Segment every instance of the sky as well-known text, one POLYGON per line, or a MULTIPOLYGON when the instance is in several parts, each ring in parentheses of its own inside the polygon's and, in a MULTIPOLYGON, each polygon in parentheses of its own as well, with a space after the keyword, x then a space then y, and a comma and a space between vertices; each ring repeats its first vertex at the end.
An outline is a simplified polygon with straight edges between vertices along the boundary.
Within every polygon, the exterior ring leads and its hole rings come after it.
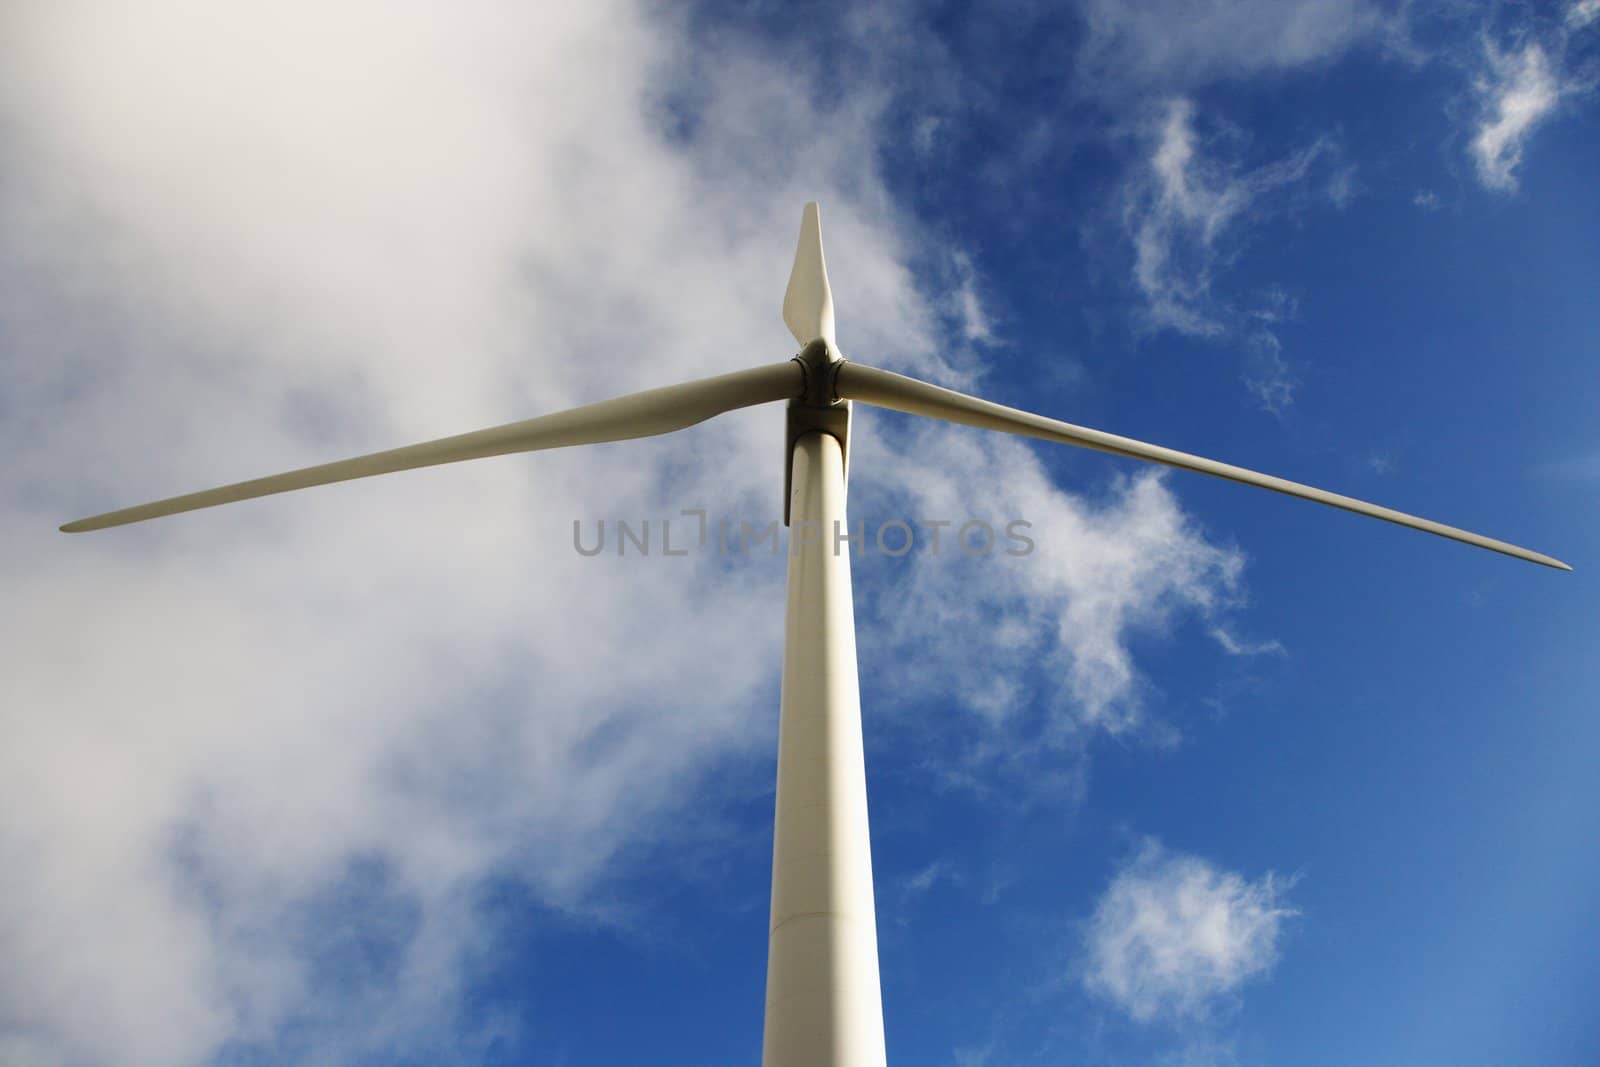
POLYGON ((1362 497, 1564 558, 1569 575, 1244 486, 857 407, 849 511, 870 533, 891 522, 1027 522, 1033 551, 975 558, 929 541, 853 559, 885 1031, 890 1062, 953 1066, 1600 1063, 1600 735, 1594 587, 1599 499, 1600 4, 1351 0, 830 5, 393 3, 15 3, 0 8, 0 951, 0 1064, 751 1064, 760 1054, 783 598, 783 558, 692 544, 695 518, 761 527, 782 514, 782 416, 775 405, 730 414, 670 437, 412 471, 77 537, 61 522, 158 497, 482 427, 793 355, 779 312, 803 203, 819 200, 843 355, 1057 417, 1362 497), (686 555, 575 551, 605 522, 671 526, 686 555))

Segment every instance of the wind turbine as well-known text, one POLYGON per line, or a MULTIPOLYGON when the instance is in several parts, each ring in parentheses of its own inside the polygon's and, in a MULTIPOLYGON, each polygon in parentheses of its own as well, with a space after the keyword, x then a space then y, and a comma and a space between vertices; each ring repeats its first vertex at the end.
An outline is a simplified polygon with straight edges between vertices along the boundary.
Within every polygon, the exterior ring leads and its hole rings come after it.
POLYGON ((788 563, 763 1056, 764 1067, 854 1067, 885 1062, 850 570, 834 536, 844 529, 851 401, 1101 451, 1219 477, 1367 515, 1554 568, 1572 570, 1559 560, 1511 544, 1285 479, 1029 413, 842 359, 836 343, 833 303, 825 265, 817 203, 804 208, 798 248, 783 305, 783 319, 803 349, 789 361, 625 396, 537 418, 148 503, 68 523, 62 532, 90 531, 338 481, 498 455, 669 434, 734 409, 787 399, 785 518, 794 527, 788 563))

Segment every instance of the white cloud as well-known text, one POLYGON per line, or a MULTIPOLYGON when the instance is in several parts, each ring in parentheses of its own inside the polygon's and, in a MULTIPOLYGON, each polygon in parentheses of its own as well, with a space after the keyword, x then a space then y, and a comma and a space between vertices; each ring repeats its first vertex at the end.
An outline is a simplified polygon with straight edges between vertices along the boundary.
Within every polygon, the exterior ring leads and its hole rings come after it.
POLYGON ((1146 299, 1150 327, 1200 336, 1215 336, 1224 332, 1223 309, 1213 302, 1211 288, 1214 271, 1228 256, 1221 240, 1265 194, 1300 181, 1328 146, 1321 141, 1276 162, 1249 171, 1237 163, 1202 156, 1195 127, 1194 103, 1179 97, 1166 105, 1143 176, 1137 181, 1124 216, 1135 249, 1134 280, 1146 299))
POLYGON ((1185 99, 1171 102, 1150 166, 1156 180, 1157 192, 1152 210, 1139 223, 1135 239, 1135 279, 1150 301, 1152 317, 1157 326, 1168 326, 1187 333, 1215 333, 1219 327, 1193 310, 1209 287, 1210 262, 1202 262, 1196 270, 1184 271, 1174 266, 1174 244, 1180 232, 1190 231, 1203 252, 1209 251, 1218 233, 1245 203, 1244 191, 1231 183, 1220 183, 1214 190, 1189 176, 1195 155, 1192 121, 1193 105, 1185 99))
POLYGON ((1600 17, 1600 0, 1577 0, 1569 8, 1564 19, 1568 27, 1574 29, 1586 26, 1600 17))
POLYGON ((1240 638, 1225 626, 1212 626, 1211 634, 1224 651, 1233 656, 1250 656, 1271 654, 1284 655, 1286 651, 1282 643, 1274 639, 1259 641, 1252 641, 1240 638))
POLYGON ((1418 191, 1412 198, 1413 205, 1430 212, 1438 210, 1442 204, 1440 198, 1434 190, 1424 189, 1418 191))
POLYGON ((1538 469, 1542 475, 1560 480, 1583 481, 1600 481, 1600 451, 1592 451, 1545 463, 1538 469))
MULTIPOLYGON (((907 263, 915 226, 895 213, 873 167, 878 120, 870 91, 830 109, 739 41, 697 53, 674 26, 627 4, 420 6, 190 3, 119 16, 100 5, 61 2, 9 12, 0 51, 0 286, 3 483, 0 636, 0 907, 2 1060, 175 1064, 203 1062, 225 1047, 308 1063, 471 1049, 503 1024, 464 1019, 459 996, 492 929, 473 901, 490 878, 609 922, 626 918, 592 903, 663 832, 689 833, 673 811, 715 787, 708 769, 770 754, 782 572, 767 560, 586 560, 571 551, 571 519, 666 514, 697 504, 731 516, 775 513, 773 409, 729 416, 671 439, 438 468, 69 539, 55 525, 102 508, 499 422, 790 353, 778 310, 801 202, 822 199, 843 342, 910 370, 945 373, 933 340, 946 295, 918 293, 907 263), (693 138, 668 136, 673 109, 694 111, 693 138)), ((896 474, 906 441, 877 438, 865 419, 852 477, 956 513, 1019 500, 1041 524, 1039 561, 961 607, 938 570, 913 576, 909 598, 941 605, 942 640, 964 648, 971 630, 1005 655, 984 692, 1001 720, 1024 683, 1029 630, 974 624, 984 609, 1045 624, 1041 647, 1064 671, 1061 720, 1125 728, 1138 719, 1139 676, 1125 640, 1183 611, 1213 612, 1237 586, 1240 558, 1197 532, 1160 477, 1137 478, 1102 500, 1060 493, 1026 446, 929 428, 939 453, 896 474)), ((907 622, 901 659, 928 656, 927 632, 907 622)))
POLYGON ((1135 249, 1134 279, 1147 300, 1150 323, 1156 328, 1168 328, 1192 335, 1213 335, 1221 332, 1221 325, 1201 310, 1208 299, 1216 238, 1248 202, 1248 189, 1228 176, 1197 163, 1192 103, 1184 98, 1169 102, 1148 166, 1151 179, 1126 215, 1135 249), (1185 249, 1189 250, 1190 263, 1179 260, 1185 249))
POLYGON ((1282 417, 1292 405, 1298 383, 1290 367, 1282 355, 1282 344, 1269 328, 1258 329, 1250 339, 1249 352, 1245 358, 1242 380, 1259 407, 1276 416, 1282 417))
POLYGON ((1206 1017, 1221 998, 1271 969, 1278 957, 1278 943, 1284 921, 1296 913, 1284 903, 1285 885, 1271 872, 1253 882, 1192 855, 1169 852, 1151 838, 1116 876, 1100 899, 1087 927, 1084 984, 1093 994, 1105 998, 1138 1022, 1206 1017))
POLYGON ((1130 185, 1122 220, 1134 251, 1133 280, 1145 302, 1144 327, 1215 339, 1247 337, 1252 354, 1244 373, 1246 383, 1262 408, 1280 415, 1293 401, 1294 380, 1274 328, 1295 313, 1294 301, 1276 288, 1264 293, 1261 307, 1243 312, 1213 292, 1214 276, 1231 261, 1250 224, 1275 208, 1268 199, 1303 182, 1318 159, 1333 149, 1322 139, 1281 159, 1250 170, 1237 162, 1203 153, 1191 100, 1180 98, 1167 102, 1143 168, 1130 185))
POLYGON ((902 928, 908 926, 919 911, 918 905, 942 882, 960 886, 965 880, 954 862, 946 857, 941 857, 910 873, 885 882, 877 891, 881 903, 893 899, 897 906, 885 908, 896 925, 902 928))
POLYGON ((996 1045, 992 1041, 987 1044, 979 1046, 962 1046, 955 1048, 952 1052, 953 1060, 957 1067, 988 1067, 993 1062, 996 1051, 996 1045))
POLYGON ((1168 0, 1134 4, 1108 0, 1089 0, 1083 5, 1089 29, 1081 65, 1088 81, 1121 85, 1133 83, 1177 90, 1216 80, 1246 78, 1267 71, 1286 70, 1331 59, 1362 40, 1389 31, 1392 22, 1375 4, 1360 0, 1168 0))
POLYGON ((1538 43, 1530 42, 1517 51, 1502 52, 1486 41, 1486 70, 1477 83, 1482 106, 1470 150, 1481 183, 1492 190, 1514 192, 1517 187, 1516 169, 1521 162, 1525 142, 1535 128, 1556 107, 1562 91, 1548 55, 1538 43))
MULTIPOLYGON (((895 586, 859 606, 865 647, 882 642, 922 651, 888 674, 902 700, 935 694, 955 697, 1000 732, 961 746, 965 759, 1014 763, 1034 752, 1031 742, 1047 748, 1080 739, 1085 731, 1170 737, 1171 725, 1153 720, 1147 710, 1148 683, 1140 678, 1127 644, 1134 634, 1163 634, 1178 617, 1222 613, 1238 598, 1244 555, 1211 542, 1181 510, 1165 472, 1147 469, 1116 481, 1099 498, 1056 491, 1033 446, 995 434, 914 423, 903 437, 864 439, 858 466, 869 505, 852 513, 863 520, 876 512, 988 521, 1002 537, 992 557, 968 561, 950 548, 951 529, 938 556, 925 545, 895 586), (1004 525, 1014 519, 1026 520, 1035 548, 1025 556, 1005 558, 1004 525), (1021 722, 1018 716, 1042 701, 1053 710, 1039 722, 1021 722), (883 485, 881 473, 897 465, 895 486, 883 485)), ((1106 460, 1086 458, 1089 469, 1106 460)))
POLYGON ((1342 210, 1355 200, 1360 190, 1354 164, 1339 167, 1328 180, 1325 188, 1328 199, 1336 209, 1342 210))
POLYGON ((919 895, 925 893, 941 880, 954 880, 956 876, 953 863, 944 857, 935 860, 905 878, 904 885, 907 895, 919 895))
MULTIPOLYGON (((293 5, 148 11, 126 26, 100 8, 58 5, 10 14, 0 71, 7 134, 4 212, 6 463, 0 838, 8 878, 0 903, 0 1014, 49 1061, 186 1064, 230 1041, 293 1059, 351 1060, 359 1050, 471 1047, 452 1013, 483 924, 469 902, 485 877, 506 877, 557 908, 576 907, 695 786, 708 764, 765 743, 782 571, 753 561, 735 583, 715 581, 712 561, 630 567, 578 559, 568 542, 571 518, 674 511, 685 502, 747 513, 774 507, 770 463, 716 463, 713 456, 771 454, 771 411, 727 418, 674 440, 417 472, 78 538, 55 533, 59 521, 113 505, 497 422, 789 353, 777 311, 801 201, 821 195, 843 255, 835 277, 890 296, 875 328, 918 337, 903 268, 843 194, 800 166, 781 182, 737 168, 742 132, 756 122, 811 132, 820 118, 802 92, 774 96, 731 63, 716 82, 705 151, 729 156, 737 184, 644 125, 644 73, 675 60, 673 38, 625 7, 534 13, 515 4, 463 9, 436 21, 425 7, 293 5), (382 942, 384 964, 364 983, 327 983, 334 926, 382 942), (713 672, 689 669, 709 646, 740 649, 713 672), (344 896, 378 901, 370 928, 344 896)), ((822 140, 869 159, 865 119, 843 114, 822 140)), ((848 162, 821 166, 852 183, 848 162)))
POLYGON ((941 131, 947 121, 943 117, 936 115, 922 115, 917 118, 912 126, 911 139, 914 150, 921 156, 928 156, 934 151, 938 144, 941 131))
POLYGON ((953 257, 953 264, 958 283, 950 299, 954 319, 958 322, 964 339, 969 343, 992 344, 995 339, 993 325, 977 291, 977 278, 970 256, 962 252, 956 252, 953 257))

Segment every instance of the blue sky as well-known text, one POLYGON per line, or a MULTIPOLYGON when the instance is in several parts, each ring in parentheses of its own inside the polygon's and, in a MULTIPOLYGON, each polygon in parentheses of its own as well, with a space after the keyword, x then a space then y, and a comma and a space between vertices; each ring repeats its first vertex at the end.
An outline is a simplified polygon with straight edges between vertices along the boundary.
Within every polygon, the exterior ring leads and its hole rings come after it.
POLYGON ((1600 834, 1592 577, 1600 468, 1595 293, 1600 290, 1600 7, 1595 3, 1083 2, 819 7, 803 19, 782 5, 598 6, 557 14, 509 4, 204 6, 116 17, 93 5, 13 6, 0 37, 0 568, 0 1061, 19 1064, 752 1063, 760 1051, 783 574, 770 556, 579 557, 573 521, 776 517, 783 469, 776 408, 737 413, 670 438, 416 472, 68 539, 55 526, 114 506, 515 419, 792 354, 779 311, 802 203, 820 200, 844 355, 1080 423, 1325 487, 1549 552, 1578 568, 1566 575, 1267 492, 858 408, 850 480, 853 518, 1028 519, 1039 549, 1023 559, 864 555, 854 565, 887 1047, 892 1062, 982 1067, 1045 1064, 1589 1064, 1600 1060, 1600 834))

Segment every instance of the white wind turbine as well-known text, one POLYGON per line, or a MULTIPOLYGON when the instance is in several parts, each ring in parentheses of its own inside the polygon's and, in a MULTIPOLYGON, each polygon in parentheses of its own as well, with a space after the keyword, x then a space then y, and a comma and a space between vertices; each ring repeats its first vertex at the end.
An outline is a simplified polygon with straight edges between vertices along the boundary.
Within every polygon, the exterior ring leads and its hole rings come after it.
POLYGON ((803 349, 789 361, 633 394, 533 419, 157 501, 68 523, 62 532, 89 531, 293 490, 379 474, 498 455, 645 437, 679 430, 734 409, 787 399, 785 519, 801 525, 789 553, 763 1056, 765 1067, 882 1064, 885 1059, 849 559, 835 550, 834 534, 844 529, 851 401, 1086 448, 1190 470, 1323 503, 1559 569, 1572 568, 1546 555, 1411 515, 1254 471, 1036 415, 842 359, 836 346, 833 304, 825 267, 817 204, 804 208, 799 244, 783 305, 783 319, 803 349))

